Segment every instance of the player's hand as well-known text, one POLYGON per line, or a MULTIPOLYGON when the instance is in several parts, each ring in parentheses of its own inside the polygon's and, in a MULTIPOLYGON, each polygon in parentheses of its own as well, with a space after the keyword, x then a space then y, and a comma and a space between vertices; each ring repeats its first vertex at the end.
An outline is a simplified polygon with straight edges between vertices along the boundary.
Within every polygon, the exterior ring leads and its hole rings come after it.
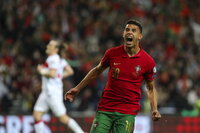
POLYGON ((153 111, 152 114, 152 120, 155 121, 159 120, 161 118, 161 114, 157 111, 153 111))
POLYGON ((41 70, 42 68, 43 70, 44 66, 40 64, 37 66, 37 71, 40 72, 41 70))
POLYGON ((65 100, 69 100, 71 103, 74 99, 75 95, 79 93, 80 90, 76 88, 73 88, 71 89, 65 93, 64 98, 65 100))

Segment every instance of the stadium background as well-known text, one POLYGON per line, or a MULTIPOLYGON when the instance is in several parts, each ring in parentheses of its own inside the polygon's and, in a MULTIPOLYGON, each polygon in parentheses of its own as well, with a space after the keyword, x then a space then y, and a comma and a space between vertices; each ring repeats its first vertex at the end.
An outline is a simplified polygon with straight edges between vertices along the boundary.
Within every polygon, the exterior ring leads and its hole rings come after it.
MULTIPOLYGON (((200 59, 200 0, 132 0, 128 1, 122 0, 36 0, 1 0, 0 3, 0 133, 14 133, 14 131, 9 131, 9 126, 18 128, 20 132, 25 132, 23 128, 23 117, 31 115, 33 106, 40 91, 40 87, 41 83, 40 78, 35 69, 38 64, 44 62, 46 57, 45 52, 45 47, 49 40, 53 38, 60 40, 65 46, 67 52, 63 54, 75 70, 75 75, 69 78, 64 80, 65 91, 78 83, 89 70, 98 63, 107 48, 122 44, 122 33, 126 20, 133 18, 140 20, 144 28, 144 37, 141 43, 142 47, 154 58, 157 63, 158 72, 157 81, 158 99, 159 110, 164 117, 160 122, 154 123, 150 120, 149 126, 152 133, 195 133, 200 132, 199 124, 200 122, 200 59), (17 123, 21 123, 17 127, 17 123), (17 122, 19 118, 20 122, 17 122)), ((68 114, 75 117, 85 129, 89 129, 97 104, 107 77, 106 72, 81 92, 73 103, 65 102, 68 110, 68 114)), ((150 111, 145 93, 141 101, 142 108, 139 115, 149 119, 149 109, 150 111)), ((51 119, 49 125, 54 132, 59 132, 63 129, 62 125, 57 125, 57 119, 50 115, 51 119)), ((147 91, 143 86, 142 91, 147 91)))

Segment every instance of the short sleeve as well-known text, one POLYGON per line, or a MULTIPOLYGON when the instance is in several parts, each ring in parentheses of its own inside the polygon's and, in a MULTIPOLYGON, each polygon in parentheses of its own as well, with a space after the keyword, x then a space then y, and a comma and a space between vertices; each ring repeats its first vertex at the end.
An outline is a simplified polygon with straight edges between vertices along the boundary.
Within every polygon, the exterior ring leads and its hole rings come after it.
POLYGON ((147 72, 145 74, 145 80, 149 80, 150 81, 154 79, 155 79, 157 70, 156 68, 156 64, 153 59, 149 64, 148 62, 147 68, 147 72))
POLYGON ((67 61, 64 59, 62 59, 62 66, 65 67, 69 65, 67 61))
POLYGON ((104 67, 108 67, 109 65, 110 54, 110 50, 107 50, 104 55, 102 59, 101 60, 101 65, 104 67))

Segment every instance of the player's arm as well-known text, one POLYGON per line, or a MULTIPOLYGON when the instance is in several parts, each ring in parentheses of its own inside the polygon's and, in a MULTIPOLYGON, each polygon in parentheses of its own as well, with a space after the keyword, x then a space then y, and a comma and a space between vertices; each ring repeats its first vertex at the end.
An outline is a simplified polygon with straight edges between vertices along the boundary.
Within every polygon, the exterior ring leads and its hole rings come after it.
POLYGON ((155 120, 155 121, 160 119, 161 117, 161 116, 157 109, 157 92, 155 86, 155 81, 153 80, 148 80, 147 79, 146 84, 148 91, 148 97, 150 102, 152 114, 152 119, 155 120))
POLYGON ((68 66, 65 66, 63 76, 63 78, 66 78, 74 74, 74 72, 71 66, 70 65, 66 65, 68 66))
POLYGON ((75 95, 83 88, 87 86, 90 82, 98 77, 106 68, 107 67, 103 67, 100 62, 97 66, 90 70, 81 82, 75 87, 71 89, 67 92, 66 92, 65 96, 65 100, 73 101, 75 95))
POLYGON ((97 78, 106 68, 105 68, 100 64, 102 63, 99 64, 88 72, 88 73, 84 78, 75 88, 79 89, 80 90, 86 86, 93 80, 97 78))
POLYGON ((42 65, 38 65, 37 67, 37 71, 38 71, 40 75, 45 76, 51 78, 57 77, 56 76, 56 70, 54 69, 50 69, 46 68, 42 65))

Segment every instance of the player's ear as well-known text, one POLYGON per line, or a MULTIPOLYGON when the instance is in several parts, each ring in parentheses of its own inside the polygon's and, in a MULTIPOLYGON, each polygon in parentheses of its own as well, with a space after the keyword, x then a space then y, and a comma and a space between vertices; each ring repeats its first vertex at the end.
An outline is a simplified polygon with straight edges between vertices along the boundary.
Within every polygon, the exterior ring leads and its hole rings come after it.
POLYGON ((59 51, 57 47, 56 50, 57 54, 59 51))
POLYGON ((139 38, 140 41, 143 37, 142 33, 140 33, 139 38))

